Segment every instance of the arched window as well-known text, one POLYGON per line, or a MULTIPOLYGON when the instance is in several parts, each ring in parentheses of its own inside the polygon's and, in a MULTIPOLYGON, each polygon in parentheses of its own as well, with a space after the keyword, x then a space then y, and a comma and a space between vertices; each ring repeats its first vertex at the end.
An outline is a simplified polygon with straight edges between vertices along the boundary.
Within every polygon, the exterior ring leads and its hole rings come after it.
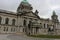
POLYGON ((47 23, 47 28, 49 28, 49 25, 47 23))
POLYGON ((26 20, 24 20, 24 24, 22 25, 26 26, 26 20))
POLYGON ((44 27, 45 29, 45 25, 44 23, 44 27))
POLYGON ((6 17, 5 24, 8 24, 9 23, 9 19, 7 18, 6 17))
POLYGON ((30 20, 29 22, 28 26, 29 30, 32 22, 30 20))
POLYGON ((0 19, 0 23, 1 25, 2 18, 1 16, 0 19))
POLYGON ((40 23, 40 28, 42 28, 42 23, 40 23))
POLYGON ((12 25, 15 25, 15 19, 12 20, 12 25))

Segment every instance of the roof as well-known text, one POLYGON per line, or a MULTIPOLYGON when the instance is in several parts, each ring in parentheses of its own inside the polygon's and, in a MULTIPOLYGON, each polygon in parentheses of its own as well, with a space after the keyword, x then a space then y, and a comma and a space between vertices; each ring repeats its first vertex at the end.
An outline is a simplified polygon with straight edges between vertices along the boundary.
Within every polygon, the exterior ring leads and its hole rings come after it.
POLYGON ((40 20, 47 21, 52 21, 52 20, 48 18, 44 19, 45 18, 40 18, 40 20))
MULTIPOLYGON (((17 14, 16 12, 13 12, 5 10, 0 9, 0 13, 2 13, 10 15, 16 15, 17 17, 17 14)), ((26 12, 28 13, 32 13, 37 16, 38 19, 46 21, 53 21, 49 19, 50 18, 44 19, 45 18, 40 18, 39 15, 37 15, 31 11, 30 12, 26 12)), ((21 16, 25 14, 27 14, 24 12, 20 14, 18 14, 20 16, 21 16)))
POLYGON ((16 15, 16 13, 14 12, 9 11, 0 9, 0 13, 2 13, 12 15, 16 15))

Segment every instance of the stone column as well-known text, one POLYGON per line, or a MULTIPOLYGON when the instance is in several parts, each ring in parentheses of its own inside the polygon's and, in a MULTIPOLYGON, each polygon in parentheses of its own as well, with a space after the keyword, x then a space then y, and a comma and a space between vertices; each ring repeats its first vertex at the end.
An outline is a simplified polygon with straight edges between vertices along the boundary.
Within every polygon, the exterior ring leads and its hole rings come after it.
POLYGON ((47 22, 45 25, 47 29, 47 22))
POLYGON ((38 29, 34 28, 35 35, 37 33, 36 30, 38 29))
POLYGON ((39 33, 40 27, 39 29, 38 27, 38 35, 39 33))
POLYGON ((33 30, 32 32, 32 27, 30 30, 30 34, 32 34, 33 30))
MULTIPOLYGON (((56 28, 54 29, 57 29, 58 25, 57 27, 58 24, 56 22, 56 28)), ((55 30, 56 32, 56 36, 57 34, 57 30, 55 30)))
POLYGON ((35 29, 33 27, 33 36, 35 33, 35 29))
POLYGON ((41 30, 39 27, 39 35, 41 31, 41 30))

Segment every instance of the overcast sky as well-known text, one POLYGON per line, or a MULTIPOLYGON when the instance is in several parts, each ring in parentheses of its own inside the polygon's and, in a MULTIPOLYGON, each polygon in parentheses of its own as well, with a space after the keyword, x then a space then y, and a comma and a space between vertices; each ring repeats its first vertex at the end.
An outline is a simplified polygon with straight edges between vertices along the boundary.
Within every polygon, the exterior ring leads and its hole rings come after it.
MULTIPOLYGON (((33 11, 35 11, 37 9, 39 12, 39 16, 45 18, 50 18, 52 14, 52 11, 55 10, 57 15, 58 15, 60 19, 60 0, 27 0, 32 6, 33 7, 33 11)), ((0 9, 7 10, 11 11, 16 12, 16 10, 21 2, 23 0, 0 0, 0 9)))

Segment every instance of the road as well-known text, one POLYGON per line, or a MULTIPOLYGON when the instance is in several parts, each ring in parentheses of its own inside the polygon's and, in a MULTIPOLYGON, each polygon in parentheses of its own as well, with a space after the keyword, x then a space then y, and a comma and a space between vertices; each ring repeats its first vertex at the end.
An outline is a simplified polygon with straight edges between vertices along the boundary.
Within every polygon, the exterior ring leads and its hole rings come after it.
POLYGON ((0 34, 0 40, 60 40, 60 39, 54 39, 44 38, 40 38, 28 37, 26 35, 22 35, 10 34, 0 34))

